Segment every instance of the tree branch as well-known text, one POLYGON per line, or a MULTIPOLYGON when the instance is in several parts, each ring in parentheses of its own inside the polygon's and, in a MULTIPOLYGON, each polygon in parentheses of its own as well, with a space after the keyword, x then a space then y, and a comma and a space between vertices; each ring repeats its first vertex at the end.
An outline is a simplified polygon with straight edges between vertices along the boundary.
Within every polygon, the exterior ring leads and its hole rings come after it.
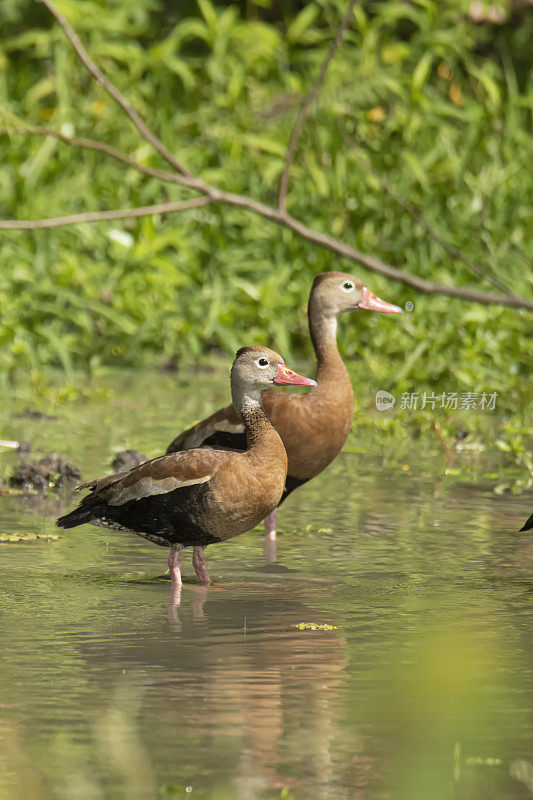
POLYGON ((33 230, 45 228, 53 228, 78 223, 86 223, 125 218, 132 218, 156 214, 163 214, 171 212, 185 210, 206 205, 212 202, 209 197, 200 197, 182 201, 170 202, 141 207, 103 211, 81 213, 59 217, 34 220, 0 220, 0 229, 14 229, 33 230))
POLYGON ((141 216, 151 213, 163 213, 213 203, 218 203, 240 208, 265 218, 276 224, 288 228, 302 238, 339 255, 372 271, 403 283, 425 293, 459 298, 483 303, 510 306, 533 310, 533 301, 511 295, 497 295, 464 287, 446 286, 425 280, 363 253, 348 245, 309 227, 283 210, 269 206, 248 196, 226 192, 210 185, 197 178, 188 179, 176 174, 143 166, 127 155, 106 144, 88 139, 74 139, 47 128, 27 128, 28 132, 43 135, 51 135, 68 144, 73 144, 102 152, 142 172, 166 182, 178 183, 200 192, 205 196, 200 198, 138 209, 131 209, 72 215, 58 218, 35 220, 0 220, 0 229, 37 229, 90 221, 119 218, 125 216, 141 216))
POLYGON ((153 146, 165 159, 168 163, 184 176, 192 177, 191 173, 178 161, 163 143, 149 128, 116 86, 110 81, 106 77, 90 57, 80 39, 67 20, 55 7, 51 0, 37 0, 45 5, 60 25, 76 51, 80 59, 87 69, 122 108, 137 128, 143 137, 150 142, 153 146))
POLYGON ((331 44, 318 76, 304 100, 292 132, 286 155, 283 171, 281 178, 278 205, 280 210, 284 210, 286 206, 286 200, 288 188, 289 174, 296 152, 299 141, 311 106, 321 90, 328 68, 336 52, 341 45, 344 33, 350 21, 356 0, 350 0, 348 8, 335 37, 331 44))

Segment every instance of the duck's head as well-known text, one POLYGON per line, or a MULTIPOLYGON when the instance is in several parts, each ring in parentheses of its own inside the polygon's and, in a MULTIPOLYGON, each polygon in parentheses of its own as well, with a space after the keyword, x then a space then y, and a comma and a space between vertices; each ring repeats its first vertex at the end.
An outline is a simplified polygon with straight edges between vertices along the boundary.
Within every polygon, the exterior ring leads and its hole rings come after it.
POLYGON ((250 346, 238 349, 231 371, 231 381, 232 393, 245 394, 249 397, 259 399, 262 391, 276 385, 316 386, 316 381, 300 375, 287 368, 281 356, 269 348, 257 346, 250 346))
POLYGON ((327 317, 335 317, 344 312, 359 309, 379 311, 383 313, 403 313, 401 308, 381 299, 371 292, 361 280, 348 273, 332 271, 319 274, 314 281, 309 300, 309 313, 327 317))

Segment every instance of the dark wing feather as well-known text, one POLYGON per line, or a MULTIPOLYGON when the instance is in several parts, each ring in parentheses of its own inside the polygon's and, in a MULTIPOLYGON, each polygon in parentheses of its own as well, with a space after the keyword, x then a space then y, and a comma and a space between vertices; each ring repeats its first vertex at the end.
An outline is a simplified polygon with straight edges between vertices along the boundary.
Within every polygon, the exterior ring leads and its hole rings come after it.
POLYGON ((109 476, 87 483, 84 487, 91 490, 77 508, 57 521, 59 527, 68 528, 94 521, 105 519, 125 528, 146 533, 145 528, 155 532, 162 523, 161 515, 166 518, 172 513, 174 520, 179 522, 181 513, 185 517, 190 518, 190 504, 194 497, 205 492, 211 479, 220 465, 222 454, 207 450, 194 450, 186 452, 167 455, 152 460, 125 473, 109 476))
POLYGON ((227 449, 246 450, 246 441, 244 424, 232 405, 230 405, 219 410, 207 418, 197 423, 174 439, 167 449, 167 454, 195 448, 208 447, 227 449), (232 446, 237 443, 237 447, 232 446))

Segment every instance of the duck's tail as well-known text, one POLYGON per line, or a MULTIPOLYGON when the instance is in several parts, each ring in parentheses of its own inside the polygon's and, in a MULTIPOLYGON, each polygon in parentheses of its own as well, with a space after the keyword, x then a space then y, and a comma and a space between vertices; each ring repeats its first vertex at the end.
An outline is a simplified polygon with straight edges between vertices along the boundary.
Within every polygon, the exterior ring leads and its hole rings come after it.
POLYGON ((75 527, 82 524, 88 523, 95 517, 91 509, 78 508, 56 520, 57 527, 67 529, 75 527))

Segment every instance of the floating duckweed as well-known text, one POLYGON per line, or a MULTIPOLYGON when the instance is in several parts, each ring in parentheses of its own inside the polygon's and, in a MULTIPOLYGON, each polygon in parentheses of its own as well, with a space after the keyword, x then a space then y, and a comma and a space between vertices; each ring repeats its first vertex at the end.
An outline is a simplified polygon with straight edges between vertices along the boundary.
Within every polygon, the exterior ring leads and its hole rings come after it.
POLYGON ((55 541, 60 538, 58 534, 54 533, 31 533, 16 532, 12 533, 0 533, 0 543, 25 543, 36 542, 37 540, 50 541, 55 541))
POLYGON ((300 630, 322 630, 326 631, 337 630, 338 626, 327 624, 318 623, 312 622, 302 622, 295 624, 291 625, 291 627, 296 628, 300 630))

